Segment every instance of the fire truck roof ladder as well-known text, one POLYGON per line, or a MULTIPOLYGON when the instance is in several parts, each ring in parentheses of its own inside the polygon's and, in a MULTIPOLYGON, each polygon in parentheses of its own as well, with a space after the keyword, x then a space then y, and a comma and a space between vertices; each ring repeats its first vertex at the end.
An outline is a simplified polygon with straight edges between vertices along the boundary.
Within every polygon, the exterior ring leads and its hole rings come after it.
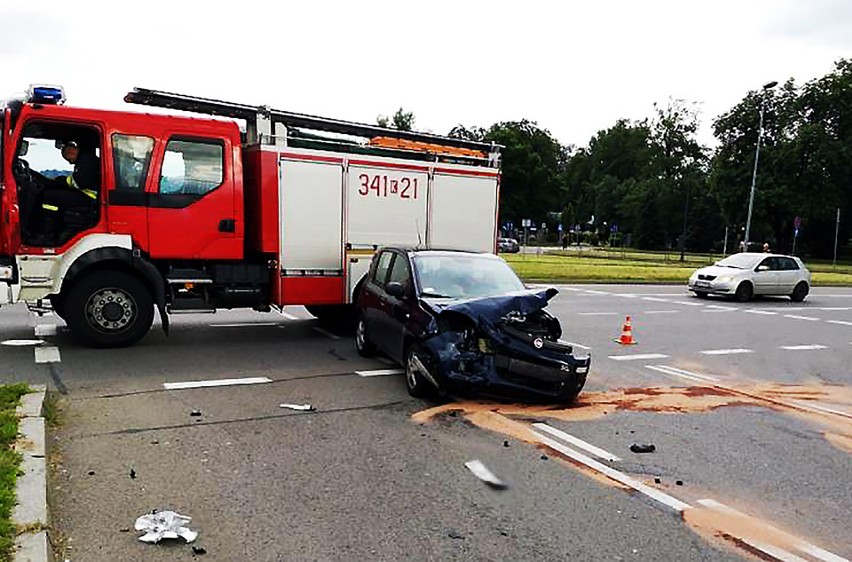
POLYGON ((275 126, 275 137, 286 138, 287 129, 304 129, 351 136, 371 138, 377 137, 398 139, 426 145, 436 145, 471 151, 478 151, 487 155, 488 166, 499 167, 501 145, 467 140, 411 131, 404 131, 372 125, 277 110, 264 106, 255 106, 142 88, 136 88, 125 96, 125 102, 245 120, 247 124, 247 136, 249 142, 259 142, 266 138, 273 138, 273 127, 275 126), (283 130, 275 125, 284 126, 283 130))

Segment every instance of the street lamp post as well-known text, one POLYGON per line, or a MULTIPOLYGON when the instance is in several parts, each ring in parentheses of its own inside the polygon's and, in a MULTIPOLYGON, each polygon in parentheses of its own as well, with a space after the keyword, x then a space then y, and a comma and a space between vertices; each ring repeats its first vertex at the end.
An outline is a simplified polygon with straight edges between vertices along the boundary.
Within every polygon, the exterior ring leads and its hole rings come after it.
MULTIPOLYGON (((759 114, 759 127, 754 166, 749 201, 746 229, 744 239, 744 251, 748 252, 750 230, 752 215, 758 165, 760 148, 763 132, 763 127, 766 95, 761 95, 761 102, 759 114)), ((779 83, 776 81, 772 81, 767 83, 763 87, 764 93, 774 87, 779 83)))

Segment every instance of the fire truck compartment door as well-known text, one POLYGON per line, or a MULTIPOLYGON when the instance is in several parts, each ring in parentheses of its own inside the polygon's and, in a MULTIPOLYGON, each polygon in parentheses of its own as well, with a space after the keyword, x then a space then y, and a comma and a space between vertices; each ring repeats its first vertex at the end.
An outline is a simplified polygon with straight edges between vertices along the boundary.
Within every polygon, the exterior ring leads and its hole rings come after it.
POLYGON ((431 194, 431 221, 429 233, 429 246, 488 252, 495 252, 496 218, 498 197, 497 190, 497 178, 488 176, 465 176, 435 173, 431 194))
POLYGON ((353 246, 370 245, 415 245, 426 242, 427 220, 428 172, 424 171, 384 168, 377 166, 350 165, 348 176, 347 242, 353 246))
POLYGON ((280 208, 280 262, 282 271, 286 274, 313 274, 320 271, 324 273, 341 274, 343 269, 342 225, 343 221, 343 169, 341 164, 286 159, 281 161, 279 169, 280 208))

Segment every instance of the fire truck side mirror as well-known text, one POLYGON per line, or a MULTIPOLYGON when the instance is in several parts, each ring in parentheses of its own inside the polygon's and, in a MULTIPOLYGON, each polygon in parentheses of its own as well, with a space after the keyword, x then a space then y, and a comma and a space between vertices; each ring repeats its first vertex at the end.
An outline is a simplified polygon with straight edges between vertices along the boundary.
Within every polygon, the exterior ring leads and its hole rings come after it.
POLYGON ((29 146, 29 142, 26 140, 22 140, 18 151, 18 155, 19 157, 23 157, 27 155, 29 146))

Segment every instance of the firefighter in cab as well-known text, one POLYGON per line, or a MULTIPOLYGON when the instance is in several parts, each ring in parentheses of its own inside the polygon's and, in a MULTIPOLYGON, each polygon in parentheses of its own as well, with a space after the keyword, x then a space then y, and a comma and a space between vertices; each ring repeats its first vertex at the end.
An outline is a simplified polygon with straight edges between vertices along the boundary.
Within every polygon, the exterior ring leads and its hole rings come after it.
POLYGON ((66 211, 93 208, 98 199, 101 180, 99 159, 94 149, 81 148, 76 141, 71 140, 61 144, 61 155, 73 168, 73 172, 66 176, 59 176, 44 190, 42 198, 43 230, 44 242, 54 243, 66 228, 64 218, 66 211))

